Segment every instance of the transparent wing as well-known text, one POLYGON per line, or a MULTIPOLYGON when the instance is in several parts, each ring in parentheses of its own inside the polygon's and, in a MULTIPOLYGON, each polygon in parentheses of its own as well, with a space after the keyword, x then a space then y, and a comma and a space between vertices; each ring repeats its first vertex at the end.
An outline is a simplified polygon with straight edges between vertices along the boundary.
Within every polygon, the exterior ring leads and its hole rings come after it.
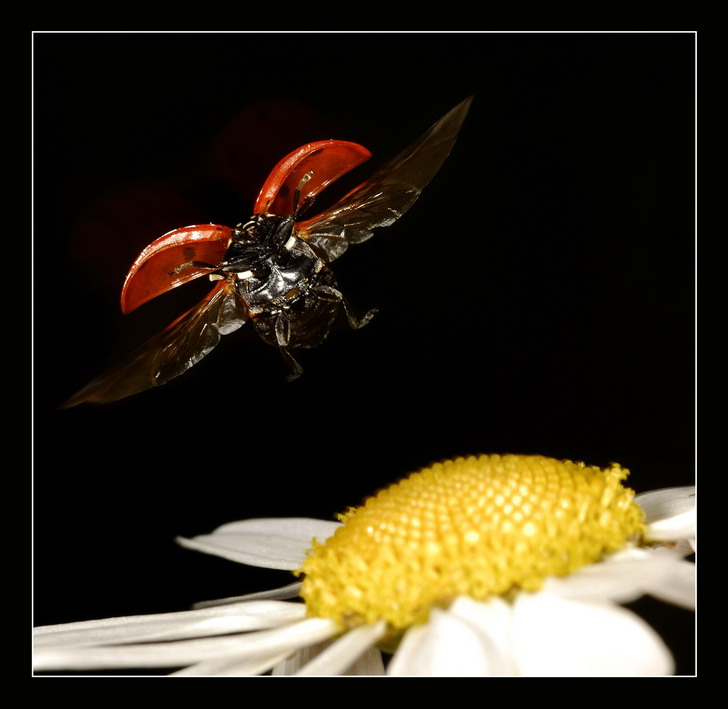
POLYGON ((65 402, 64 407, 68 408, 83 403, 107 403, 121 399, 167 382, 183 373, 197 363, 215 347, 223 336, 240 328, 248 318, 248 314, 233 285, 227 281, 220 281, 214 289, 195 307, 170 324, 167 328, 150 339, 116 366, 91 382, 65 402))
POLYGON ((334 206, 320 215, 296 225, 297 235, 318 247, 331 262, 343 254, 349 244, 360 243, 371 237, 373 229, 390 225, 409 209, 449 155, 472 101, 470 96, 451 110, 414 143, 376 171, 371 178, 350 192, 334 206))

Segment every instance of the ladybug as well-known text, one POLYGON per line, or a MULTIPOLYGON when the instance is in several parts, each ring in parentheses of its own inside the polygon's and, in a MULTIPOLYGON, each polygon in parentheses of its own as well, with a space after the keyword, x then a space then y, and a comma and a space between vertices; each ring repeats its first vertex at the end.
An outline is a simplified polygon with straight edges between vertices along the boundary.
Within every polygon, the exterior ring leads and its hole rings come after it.
POLYGON ((342 255, 350 244, 359 244, 372 236, 372 229, 388 226, 408 210, 448 156, 471 104, 472 96, 454 107, 408 148, 378 169, 373 175, 324 212, 307 219, 301 219, 322 189, 370 157, 370 151, 354 142, 326 140, 305 144, 282 159, 270 173, 255 202, 252 219, 233 228, 214 224, 188 226, 170 231, 147 246, 134 261, 122 287, 121 308, 126 314, 164 292, 206 275, 215 285, 205 298, 109 371, 95 379, 68 400, 66 408, 82 403, 108 403, 165 383, 186 371, 211 351, 222 338, 251 320, 261 339, 278 348, 293 370, 288 379, 297 378, 303 370, 289 350, 319 346, 327 337, 337 315, 342 308, 352 328, 360 328, 372 319, 376 309, 357 319, 340 290, 329 264, 342 255))

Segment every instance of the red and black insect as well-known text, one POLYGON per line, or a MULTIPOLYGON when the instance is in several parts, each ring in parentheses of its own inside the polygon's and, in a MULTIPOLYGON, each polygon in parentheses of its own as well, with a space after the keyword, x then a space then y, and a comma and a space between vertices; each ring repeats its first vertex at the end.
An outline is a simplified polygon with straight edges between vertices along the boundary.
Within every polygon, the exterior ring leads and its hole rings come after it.
POLYGON ((282 159, 267 178, 257 198, 251 220, 234 228, 212 224, 183 227, 165 234, 145 248, 133 263, 122 289, 121 306, 124 313, 173 288, 205 275, 216 284, 201 302, 139 348, 124 361, 86 386, 66 402, 66 406, 115 401, 171 380, 197 363, 217 345, 221 337, 234 331, 250 319, 263 341, 277 347, 292 367, 291 380, 303 371, 289 350, 314 347, 324 342, 341 307, 353 329, 367 324, 376 310, 357 320, 340 291, 328 264, 342 255, 349 245, 367 241, 373 229, 390 225, 410 208, 449 154, 472 101, 470 97, 451 110, 414 143, 324 212, 306 220, 300 218, 325 187, 370 157, 368 149, 351 142, 328 140, 306 144, 282 159))

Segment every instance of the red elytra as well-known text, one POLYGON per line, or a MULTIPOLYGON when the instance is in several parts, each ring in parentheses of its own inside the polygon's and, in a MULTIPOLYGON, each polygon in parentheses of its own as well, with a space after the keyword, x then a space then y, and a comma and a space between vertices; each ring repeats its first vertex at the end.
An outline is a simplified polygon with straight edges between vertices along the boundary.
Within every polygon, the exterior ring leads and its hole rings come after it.
POLYGON ((146 302, 173 288, 213 271, 215 269, 192 265, 182 270, 177 270, 182 264, 194 261, 216 264, 222 261, 233 230, 225 226, 210 224, 184 227, 169 232, 148 245, 135 260, 125 280, 121 295, 121 308, 123 313, 127 314, 146 302))
MULTIPOLYGON (((214 267, 204 267, 191 263, 196 262, 216 265, 222 262, 233 232, 232 228, 214 224, 188 226, 172 230, 154 241, 143 250, 134 262, 127 275, 121 292, 121 308, 123 313, 129 313, 144 303, 176 287, 214 271, 214 267), (182 264, 191 264, 181 269, 182 264)), ((297 205, 304 205, 315 197, 331 183, 371 157, 371 153, 361 145, 349 141, 325 140, 307 144, 291 152, 276 165, 264 183, 254 205, 253 215, 269 214, 286 217, 293 213, 297 205)))
POLYGON ((301 190, 298 196, 298 205, 304 204, 315 197, 331 183, 371 157, 371 153, 364 147, 352 142, 333 140, 326 140, 307 144, 290 153, 276 165, 263 185, 254 206, 253 215, 270 214, 281 216, 287 216, 293 213, 297 205, 294 201, 297 190, 301 184, 301 190), (310 173, 310 177, 302 186, 302 181, 310 173))

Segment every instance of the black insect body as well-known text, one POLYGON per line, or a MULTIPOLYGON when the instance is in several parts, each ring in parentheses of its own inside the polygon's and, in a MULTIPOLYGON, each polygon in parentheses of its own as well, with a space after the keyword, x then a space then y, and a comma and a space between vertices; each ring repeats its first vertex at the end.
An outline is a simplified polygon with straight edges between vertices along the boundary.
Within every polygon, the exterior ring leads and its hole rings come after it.
POLYGON ((293 234, 294 218, 261 215, 235 230, 223 264, 219 269, 220 273, 234 275, 236 288, 259 335, 266 343, 278 347, 294 370, 288 379, 294 380, 303 370, 290 353, 289 349, 317 347, 326 339, 342 305, 352 328, 359 328, 366 324, 377 311, 373 309, 360 320, 355 317, 338 287, 334 274, 308 244, 293 234))

